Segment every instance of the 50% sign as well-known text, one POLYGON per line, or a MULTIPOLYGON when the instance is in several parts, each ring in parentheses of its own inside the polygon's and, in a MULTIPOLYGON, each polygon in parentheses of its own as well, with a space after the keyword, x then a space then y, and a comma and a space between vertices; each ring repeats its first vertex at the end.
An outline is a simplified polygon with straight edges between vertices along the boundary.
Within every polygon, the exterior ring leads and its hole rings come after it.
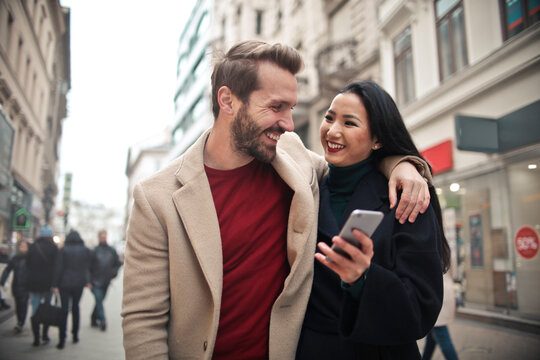
POLYGON ((517 232, 515 238, 515 247, 520 256, 526 259, 530 259, 534 257, 538 253, 539 249, 539 238, 537 233, 532 227, 528 226, 522 226, 517 232))

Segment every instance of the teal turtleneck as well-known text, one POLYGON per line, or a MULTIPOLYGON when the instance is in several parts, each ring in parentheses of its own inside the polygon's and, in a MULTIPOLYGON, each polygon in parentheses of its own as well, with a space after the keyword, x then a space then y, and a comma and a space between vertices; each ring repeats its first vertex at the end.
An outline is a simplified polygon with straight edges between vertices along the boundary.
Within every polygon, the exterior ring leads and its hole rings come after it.
POLYGON ((330 192, 331 209, 338 224, 339 224, 344 211, 359 181, 362 177, 373 169, 373 159, 370 157, 358 163, 344 167, 339 167, 329 164, 329 175, 327 184, 330 192))

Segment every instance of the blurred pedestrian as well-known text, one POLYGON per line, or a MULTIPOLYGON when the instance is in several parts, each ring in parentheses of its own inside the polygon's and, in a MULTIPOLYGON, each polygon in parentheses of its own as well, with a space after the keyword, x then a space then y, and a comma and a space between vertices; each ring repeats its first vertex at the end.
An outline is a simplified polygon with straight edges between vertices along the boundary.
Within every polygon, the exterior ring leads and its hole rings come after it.
POLYGON ((95 306, 91 316, 91 327, 100 327, 101 331, 106 331, 106 322, 105 311, 103 303, 111 280, 116 277, 121 264, 119 258, 115 249, 107 244, 107 233, 105 229, 98 232, 99 245, 93 249, 93 258, 91 268, 91 281, 92 289, 95 299, 95 306))
POLYGON ((4 244, 0 245, 0 263, 8 263, 10 259, 9 260, 8 246, 4 244))
POLYGON ((422 358, 424 360, 430 360, 437 344, 439 345, 446 360, 457 360, 458 356, 450 336, 448 325, 454 320, 455 314, 456 300, 454 290, 454 283, 450 271, 444 274, 443 279, 444 296, 442 308, 439 314, 436 324, 426 337, 425 345, 422 358))
POLYGON ((26 266, 26 258, 29 246, 27 241, 23 239, 19 241, 17 248, 18 252, 9 262, 7 266, 2 273, 0 280, 0 284, 4 287, 11 271, 13 275, 11 284, 12 294, 14 298, 17 321, 14 331, 18 333, 22 332, 26 318, 28 305, 29 293, 27 289, 27 284, 28 272, 26 266))
MULTIPOLYGON (((58 248, 54 242, 53 237, 53 233, 51 229, 47 224, 40 228, 39 236, 36 240, 30 247, 28 252, 26 261, 28 272, 27 286, 30 293, 30 297, 32 306, 32 317, 36 312, 41 302, 50 304, 51 296, 51 290, 54 274, 54 270, 58 248)), ((44 324, 41 339, 44 343, 48 343, 50 340, 48 336, 48 326, 44 324)), ((37 347, 40 343, 39 334, 39 324, 37 327, 33 345, 37 347)))
POLYGON ((72 334, 74 343, 79 342, 79 326, 80 320, 79 303, 85 286, 91 288, 90 279, 90 268, 92 257, 92 252, 84 244, 83 240, 77 231, 71 230, 67 235, 64 246, 60 251, 57 258, 53 283, 53 292, 60 293, 62 308, 66 314, 66 326, 61 327, 60 340, 57 348, 62 349, 65 344, 67 321, 67 317, 71 301, 72 323, 72 334))
MULTIPOLYGON (((6 245, 2 244, 1 246, 0 244, 0 263, 5 263, 6 265, 9 261, 8 248, 6 245)), ((5 300, 2 295, 2 289, 0 289, 0 310, 6 310, 10 308, 11 307, 5 300)))

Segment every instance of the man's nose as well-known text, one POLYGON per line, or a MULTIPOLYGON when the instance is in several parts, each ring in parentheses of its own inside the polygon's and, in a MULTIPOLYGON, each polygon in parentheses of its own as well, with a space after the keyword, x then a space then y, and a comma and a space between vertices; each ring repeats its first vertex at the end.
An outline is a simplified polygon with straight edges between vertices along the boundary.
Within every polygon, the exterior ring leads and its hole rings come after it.
POLYGON ((288 109, 283 115, 279 122, 278 123, 281 128, 286 131, 294 131, 294 123, 292 115, 292 109, 288 109))

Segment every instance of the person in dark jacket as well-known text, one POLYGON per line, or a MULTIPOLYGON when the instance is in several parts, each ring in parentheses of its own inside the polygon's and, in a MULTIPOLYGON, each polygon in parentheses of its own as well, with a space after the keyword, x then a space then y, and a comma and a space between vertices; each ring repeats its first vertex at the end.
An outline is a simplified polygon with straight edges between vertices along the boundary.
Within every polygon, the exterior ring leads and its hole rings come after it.
MULTIPOLYGON (((66 313, 66 324, 67 322, 67 314, 69 310, 71 301, 72 323, 72 330, 73 342, 76 343, 80 340, 78 336, 80 319, 79 304, 85 286, 91 287, 90 280, 90 267, 92 259, 92 252, 84 244, 83 240, 77 231, 71 230, 67 235, 64 246, 60 251, 56 261, 55 276, 53 282, 53 292, 60 293, 62 308, 66 313)), ((60 340, 57 347, 61 349, 64 347, 66 335, 64 325, 63 330, 60 334, 60 340)))
MULTIPOLYGON (((58 248, 53 239, 53 232, 47 224, 40 228, 39 236, 29 249, 26 262, 28 271, 27 287, 30 293, 32 308, 32 317, 35 313, 40 303, 44 302, 49 304, 51 299, 51 290, 54 274, 54 270, 58 248)), ((48 326, 44 325, 42 335, 42 341, 47 344, 50 340, 48 336, 48 326)), ((40 346, 39 337, 35 334, 33 346, 40 346)), ((38 336, 39 334, 39 324, 36 329, 38 336)))
POLYGON ((100 327, 101 331, 106 331, 106 320, 103 302, 105 298, 110 281, 116 276, 121 265, 119 258, 115 249, 107 244, 107 233, 104 229, 98 232, 99 245, 93 249, 93 259, 91 267, 91 279, 92 289, 95 299, 95 306, 91 316, 91 323, 92 327, 100 327))
POLYGON ((441 211, 434 188, 430 186, 431 203, 424 214, 420 214, 413 223, 402 223, 395 218, 395 209, 390 209, 387 182, 376 166, 382 157, 393 155, 409 155, 420 156, 405 126, 395 103, 385 91, 373 82, 356 82, 344 88, 334 99, 321 125, 320 133, 326 159, 330 165, 329 175, 320 186, 320 202, 318 232, 318 247, 321 252, 316 254, 313 285, 297 350, 297 359, 421 359, 416 342, 431 330, 440 310, 443 296, 442 275, 449 265, 449 249, 442 230, 441 211), (384 213, 384 219, 370 238, 357 229, 353 234, 362 246, 357 247, 336 236, 351 212, 356 209, 377 210, 384 213), (350 256, 342 256, 331 248, 334 243, 350 256))
POLYGON ((27 240, 20 240, 17 247, 18 253, 9 262, 7 266, 2 273, 0 280, 0 284, 4 286, 11 272, 13 272, 13 276, 11 284, 12 294, 14 298, 17 321, 17 323, 14 329, 15 333, 21 333, 26 319, 29 297, 29 293, 26 287, 27 285, 28 272, 26 268, 26 257, 29 246, 27 240))

